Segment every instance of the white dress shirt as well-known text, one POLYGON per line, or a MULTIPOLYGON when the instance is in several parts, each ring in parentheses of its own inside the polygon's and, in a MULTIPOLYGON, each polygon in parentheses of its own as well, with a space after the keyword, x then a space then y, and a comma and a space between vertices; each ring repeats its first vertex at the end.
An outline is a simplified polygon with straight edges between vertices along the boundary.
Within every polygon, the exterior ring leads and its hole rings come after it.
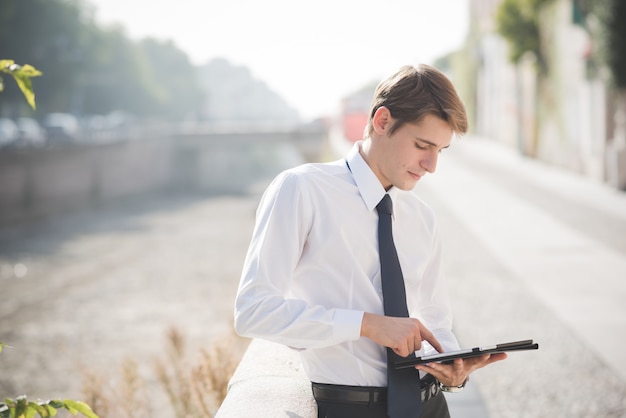
MULTIPOLYGON (((387 386, 386 349, 360 334, 363 312, 383 315, 382 290, 377 238, 378 215, 375 208, 386 192, 378 179, 358 152, 358 142, 345 159, 330 163, 306 164, 286 171, 278 175, 264 193, 257 211, 257 219, 244 267, 235 304, 235 328, 240 335, 269 340, 299 349, 304 370, 312 382, 364 386, 387 386)), ((393 200, 393 234, 406 286, 409 315, 422 321, 434 334, 446 351, 459 349, 458 342, 451 331, 452 313, 441 276, 441 246, 434 215, 431 209, 412 192, 392 188, 388 192, 393 200)))

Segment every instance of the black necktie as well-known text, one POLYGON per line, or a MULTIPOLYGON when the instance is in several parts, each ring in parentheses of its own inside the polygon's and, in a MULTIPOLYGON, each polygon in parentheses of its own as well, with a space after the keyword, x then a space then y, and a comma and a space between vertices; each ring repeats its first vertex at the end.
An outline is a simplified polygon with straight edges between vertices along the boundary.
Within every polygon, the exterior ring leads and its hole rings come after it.
MULTIPOLYGON (((403 317, 409 317, 406 301, 406 292, 402 273, 392 235, 392 203, 390 195, 386 194, 376 207, 379 216, 378 231, 384 310, 386 316, 403 317)), ((418 371, 413 368, 409 368, 397 370, 394 367, 395 362, 402 358, 391 349, 387 347, 388 375, 388 415, 392 418, 400 418, 419 417, 421 410, 421 391, 418 371)))

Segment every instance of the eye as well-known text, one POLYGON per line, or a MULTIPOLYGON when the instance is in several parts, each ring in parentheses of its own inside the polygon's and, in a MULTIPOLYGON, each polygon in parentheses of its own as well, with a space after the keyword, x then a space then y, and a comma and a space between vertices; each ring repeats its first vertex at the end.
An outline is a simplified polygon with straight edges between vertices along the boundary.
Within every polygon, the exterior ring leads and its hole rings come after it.
POLYGON ((421 150, 426 150, 427 148, 427 146, 424 146, 417 142, 415 144, 416 148, 420 149, 421 150))

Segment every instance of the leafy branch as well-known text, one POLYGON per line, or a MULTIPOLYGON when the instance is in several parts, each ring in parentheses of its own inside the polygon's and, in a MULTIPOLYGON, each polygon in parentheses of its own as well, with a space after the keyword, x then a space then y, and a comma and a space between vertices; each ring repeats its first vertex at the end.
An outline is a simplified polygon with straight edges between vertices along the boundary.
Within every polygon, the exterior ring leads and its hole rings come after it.
POLYGON ((72 400, 55 400, 43 401, 39 400, 35 402, 27 400, 26 396, 21 396, 15 399, 5 398, 4 403, 0 402, 0 417, 5 418, 34 418, 36 413, 43 418, 56 416, 58 409, 64 408, 74 415, 79 413, 88 418, 99 418, 86 403, 72 400))
MULTIPOLYGON (((80 401, 70 400, 52 400, 44 401, 40 400, 34 401, 28 401, 27 397, 24 395, 15 399, 5 398, 4 402, 0 402, 0 418, 34 418, 37 413, 42 418, 47 418, 56 416, 57 410, 63 408, 67 410, 73 415, 80 413, 87 418, 99 418, 86 403, 80 401)), ((0 353, 4 347, 11 347, 0 342, 0 353)))
MULTIPOLYGON (((13 77, 32 109, 36 109, 35 96, 32 86, 31 77, 41 76, 43 74, 31 65, 26 64, 22 66, 17 64, 12 60, 0 60, 0 72, 8 74, 13 77)), ((4 90, 4 83, 2 77, 0 77, 0 92, 4 90)))

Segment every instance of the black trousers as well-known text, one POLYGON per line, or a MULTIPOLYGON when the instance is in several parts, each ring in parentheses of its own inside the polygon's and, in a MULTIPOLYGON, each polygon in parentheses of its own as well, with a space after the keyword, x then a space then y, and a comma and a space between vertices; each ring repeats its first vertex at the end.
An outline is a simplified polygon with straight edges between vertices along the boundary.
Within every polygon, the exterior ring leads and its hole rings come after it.
MULTIPOLYGON (((387 407, 386 403, 381 403, 373 406, 323 401, 317 401, 318 407, 318 418, 388 418, 387 413, 387 407)), ((448 407, 444 394, 441 392, 422 404, 422 412, 419 418, 450 418, 448 407)))

